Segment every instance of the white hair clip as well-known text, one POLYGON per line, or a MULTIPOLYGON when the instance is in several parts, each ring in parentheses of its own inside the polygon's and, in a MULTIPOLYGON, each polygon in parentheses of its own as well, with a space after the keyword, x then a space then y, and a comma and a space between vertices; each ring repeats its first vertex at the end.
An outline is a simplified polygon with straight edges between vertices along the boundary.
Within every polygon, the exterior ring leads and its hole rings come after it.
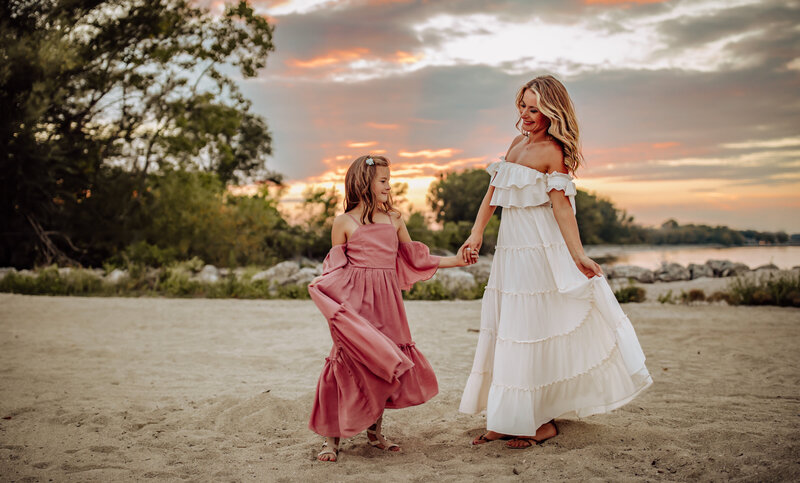
POLYGON ((372 166, 374 165, 374 161, 373 158, 370 157, 365 160, 365 162, 366 164, 372 166))

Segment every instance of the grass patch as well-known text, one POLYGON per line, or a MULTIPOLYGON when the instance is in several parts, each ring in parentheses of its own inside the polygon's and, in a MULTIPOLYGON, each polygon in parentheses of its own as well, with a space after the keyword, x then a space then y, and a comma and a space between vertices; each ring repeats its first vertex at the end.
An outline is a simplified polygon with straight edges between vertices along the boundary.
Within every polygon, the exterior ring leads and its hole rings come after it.
POLYGON ((627 286, 622 287, 614 292, 615 297, 619 303, 638 303, 646 300, 646 291, 641 287, 636 285, 631 278, 627 286))

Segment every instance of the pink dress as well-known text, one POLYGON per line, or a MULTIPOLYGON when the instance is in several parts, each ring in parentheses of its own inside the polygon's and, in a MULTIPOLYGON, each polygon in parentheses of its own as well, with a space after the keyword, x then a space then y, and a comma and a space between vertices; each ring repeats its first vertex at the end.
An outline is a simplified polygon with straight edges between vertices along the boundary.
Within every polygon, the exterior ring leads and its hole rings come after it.
POLYGON ((411 336, 400 290, 408 290, 415 282, 430 278, 438 269, 439 257, 430 255, 427 245, 417 242, 399 242, 395 227, 391 224, 366 224, 358 227, 346 244, 333 246, 324 261, 322 278, 309 289, 310 296, 327 320, 334 345, 320 375, 309 424, 310 429, 323 436, 349 437, 359 433, 375 422, 385 408, 401 408, 422 404, 437 394, 438 385, 431 365, 416 348, 411 336))

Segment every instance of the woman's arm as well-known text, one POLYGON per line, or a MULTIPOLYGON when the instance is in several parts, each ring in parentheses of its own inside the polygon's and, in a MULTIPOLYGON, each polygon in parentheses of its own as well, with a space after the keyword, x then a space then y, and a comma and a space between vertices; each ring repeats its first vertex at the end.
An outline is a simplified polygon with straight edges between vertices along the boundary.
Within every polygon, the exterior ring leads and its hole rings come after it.
POLYGON ((549 194, 552 204, 554 216, 565 241, 570 254, 580 271, 589 278, 603 274, 600 266, 586 255, 580 240, 578 225, 572 207, 568 198, 563 191, 557 190, 551 190, 549 194))
POLYGON ((463 254, 463 260, 467 260, 467 255, 477 255, 482 245, 482 239, 485 228, 495 211, 496 206, 491 205, 491 201, 495 188, 490 184, 480 206, 469 237, 462 245, 458 252, 463 254))

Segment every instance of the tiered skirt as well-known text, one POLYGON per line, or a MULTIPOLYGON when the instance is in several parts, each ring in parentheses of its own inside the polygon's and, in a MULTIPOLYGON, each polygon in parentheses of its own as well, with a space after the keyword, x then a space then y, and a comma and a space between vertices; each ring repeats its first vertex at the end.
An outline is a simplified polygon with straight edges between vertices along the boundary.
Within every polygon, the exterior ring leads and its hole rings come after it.
POLYGON ((487 429, 511 435, 533 435, 539 426, 556 417, 582 417, 610 411, 627 403, 653 382, 645 366, 645 358, 632 325, 618 304, 604 277, 587 278, 576 268, 548 204, 534 207, 509 207, 504 209, 490 277, 483 297, 480 332, 474 362, 461 402, 460 411, 474 414, 486 409, 487 429))

